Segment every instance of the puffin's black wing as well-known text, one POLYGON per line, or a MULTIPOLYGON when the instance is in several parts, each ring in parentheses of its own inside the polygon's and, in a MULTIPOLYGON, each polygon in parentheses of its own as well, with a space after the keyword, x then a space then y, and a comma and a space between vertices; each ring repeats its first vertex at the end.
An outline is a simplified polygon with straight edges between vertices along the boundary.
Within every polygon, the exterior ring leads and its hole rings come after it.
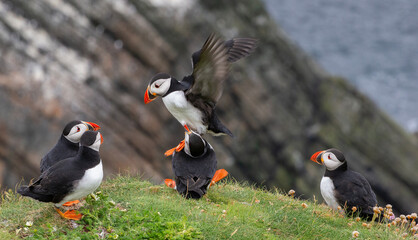
POLYGON ((50 167, 60 161, 68 158, 73 157, 77 154, 79 147, 78 143, 73 143, 68 140, 63 136, 61 134, 61 137, 58 141, 56 145, 41 159, 40 166, 40 170, 42 174, 45 171, 50 167))
MULTIPOLYGON (((257 46, 258 39, 248 38, 234 38, 232 39, 224 42, 224 45, 227 51, 228 57, 228 62, 232 63, 238 61, 238 60, 247 56, 252 53, 257 46)), ((198 62, 199 61, 202 50, 203 49, 200 49, 192 54, 192 65, 193 69, 194 67, 198 62)))
POLYGON ((200 51, 196 52, 192 55, 193 69, 192 75, 184 80, 188 81, 191 80, 192 87, 186 92, 186 96, 190 94, 193 95, 199 95, 204 99, 216 103, 222 95, 223 85, 229 70, 228 51, 223 41, 214 34, 211 34, 206 41, 200 51))
POLYGON ((184 196, 188 198, 201 198, 205 194, 213 176, 215 175, 217 162, 216 157, 214 151, 211 149, 201 157, 195 158, 191 157, 184 152, 184 150, 174 154, 172 161, 173 166, 173 170, 176 177, 176 183, 177 191, 184 196))
POLYGON ((215 152, 210 148, 202 157, 193 158, 186 154, 184 150, 174 154, 172 159, 173 169, 175 176, 179 176, 187 178, 200 177, 212 178, 216 171, 217 162, 215 152))
POLYGON ((242 58, 247 56, 253 52, 257 45, 258 40, 251 38, 234 38, 232 39, 224 42, 224 44, 227 49, 228 58, 228 62, 235 62, 242 58))
POLYGON ((361 209, 361 212, 365 214, 373 214, 373 207, 377 205, 376 196, 367 180, 360 174, 354 171, 348 170, 345 174, 341 176, 340 181, 334 181, 334 183, 336 194, 336 198, 341 206, 347 206, 349 211, 354 206, 361 209))
POLYGON ((48 154, 44 156, 41 160, 40 165, 40 172, 42 173, 48 169, 49 167, 53 165, 53 161, 49 155, 49 152, 48 154))
POLYGON ((45 202, 52 202, 57 203, 61 201, 70 191, 72 191, 77 180, 81 179, 84 174, 84 171, 79 171, 73 158, 67 158, 69 159, 62 160, 52 166, 42 173, 41 176, 30 185, 21 187, 18 191, 21 195, 26 196, 45 202))
POLYGON ((224 42, 217 37, 212 33, 208 38, 201 49, 192 54, 192 64, 193 70, 192 75, 185 77, 182 82, 192 88, 186 93, 203 96, 203 98, 208 99, 215 103, 217 102, 222 94, 223 82, 225 80, 228 73, 230 63, 235 62, 242 58, 247 56, 253 52, 257 45, 258 40, 251 38, 234 38, 224 42))
POLYGON ((41 176, 28 186, 23 186, 18 189, 17 192, 23 196, 27 196, 43 202, 52 202, 54 197, 53 195, 43 191, 41 190, 43 189, 39 188, 39 185, 43 178, 43 173, 41 176))

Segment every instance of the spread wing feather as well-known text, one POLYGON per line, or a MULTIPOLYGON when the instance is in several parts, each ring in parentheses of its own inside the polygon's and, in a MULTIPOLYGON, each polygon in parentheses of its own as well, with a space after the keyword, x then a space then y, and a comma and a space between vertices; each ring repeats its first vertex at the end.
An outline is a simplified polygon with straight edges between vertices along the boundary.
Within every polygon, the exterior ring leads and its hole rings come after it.
POLYGON ((235 62, 242 58, 247 56, 253 52, 257 45, 257 40, 252 38, 235 38, 225 42, 224 44, 227 49, 228 58, 228 62, 235 62))
POLYGON ((185 93, 187 94, 199 95, 203 98, 216 103, 222 95, 223 87, 223 83, 227 76, 229 69, 228 54, 224 42, 214 34, 211 34, 204 44, 201 50, 192 55, 193 67, 192 75, 194 79, 193 86, 185 93))

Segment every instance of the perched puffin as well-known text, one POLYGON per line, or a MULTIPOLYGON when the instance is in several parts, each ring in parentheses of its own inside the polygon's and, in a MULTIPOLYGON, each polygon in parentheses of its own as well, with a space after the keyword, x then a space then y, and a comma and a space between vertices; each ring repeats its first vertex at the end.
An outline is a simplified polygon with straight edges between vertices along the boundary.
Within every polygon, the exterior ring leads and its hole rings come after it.
POLYGON ((182 195, 187 198, 192 198, 196 199, 200 198, 206 193, 209 186, 220 180, 228 175, 227 171, 223 169, 216 171, 217 165, 216 155, 210 144, 198 134, 192 131, 190 131, 185 133, 185 147, 179 152, 173 152, 172 159, 172 165, 175 176, 175 182, 171 179, 166 179, 165 181, 166 185, 177 190, 182 195))
POLYGON ((63 130, 62 134, 60 138, 56 144, 41 160, 40 164, 40 168, 41 174, 50 167, 61 160, 71 157, 74 157, 77 153, 79 148, 79 144, 81 136, 88 130, 92 130, 96 131, 100 129, 100 126, 94 123, 77 120, 75 120, 68 123, 63 130))
MULTIPOLYGON (((249 55, 256 47, 257 40, 250 38, 234 38, 228 41, 223 41, 212 33, 206 41, 201 49, 192 54, 192 66, 193 70, 190 75, 183 77, 182 82, 165 73, 159 73, 152 78, 145 92, 144 99, 145 105, 161 96, 164 103, 169 112, 183 125, 186 131, 193 130, 200 134, 205 134, 207 131, 214 135, 218 135, 227 134, 232 136, 231 131, 223 125, 217 116, 215 111, 216 105, 222 94, 223 84, 227 77, 230 65, 234 62, 249 55)), ((184 146, 184 142, 182 142, 182 147, 184 146)))
POLYGON ((73 209, 62 213, 59 209, 65 202, 81 198, 91 193, 98 188, 101 183, 103 176, 103 171, 102 162, 99 153, 99 148, 103 141, 102 135, 98 132, 90 131, 86 131, 80 139, 80 146, 76 156, 62 160, 52 166, 42 173, 40 177, 28 186, 23 186, 16 191, 23 196, 27 196, 42 202, 53 202, 56 210, 62 217, 69 219, 77 220, 81 219, 82 215, 76 213, 73 209))
POLYGON ((360 210, 360 216, 369 220, 373 218, 373 209, 377 204, 376 196, 367 180, 360 174, 349 169, 343 153, 336 149, 332 148, 324 151, 317 152, 311 156, 311 160, 326 167, 325 173, 321 181, 320 186, 321 194, 330 207, 336 210, 339 206, 343 209, 345 209, 347 213, 351 213, 353 206, 360 210))

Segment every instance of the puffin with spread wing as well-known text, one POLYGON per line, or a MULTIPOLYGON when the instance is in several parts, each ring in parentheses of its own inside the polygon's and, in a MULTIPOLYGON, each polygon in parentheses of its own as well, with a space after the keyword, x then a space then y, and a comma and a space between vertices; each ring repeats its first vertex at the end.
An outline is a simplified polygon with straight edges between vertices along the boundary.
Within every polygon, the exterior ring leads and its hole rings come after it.
MULTIPOLYGON (((233 136, 230 130, 224 126, 215 113, 216 105, 222 94, 223 88, 223 84, 227 77, 231 63, 249 55, 256 47, 257 40, 250 38, 234 38, 225 42, 213 34, 211 34, 206 41, 201 49, 192 54, 192 63, 193 71, 190 75, 186 76, 180 81, 165 73, 159 73, 152 78, 143 97, 146 104, 154 100, 160 96, 169 112, 182 124, 187 131, 192 130, 200 134, 204 134, 208 132, 214 135, 220 135, 225 134, 233 136)), ((175 150, 180 151, 184 146, 184 139, 175 150)), ((173 149, 166 153, 171 156, 173 149)))

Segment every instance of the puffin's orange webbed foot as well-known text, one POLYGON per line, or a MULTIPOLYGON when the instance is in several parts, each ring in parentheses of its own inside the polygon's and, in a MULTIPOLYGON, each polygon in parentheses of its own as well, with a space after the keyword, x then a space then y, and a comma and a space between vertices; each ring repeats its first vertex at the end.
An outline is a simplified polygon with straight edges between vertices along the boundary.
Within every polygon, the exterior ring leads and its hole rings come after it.
POLYGON ((185 140, 183 140, 178 144, 179 145, 175 147, 166 151, 164 155, 166 156, 170 156, 175 152, 173 151, 179 152, 183 149, 185 144, 185 140))
POLYGON ((70 207, 79 203, 81 202, 78 200, 73 200, 75 201, 70 201, 63 204, 62 206, 69 207, 70 207))
POLYGON ((224 178, 228 175, 228 172, 224 169, 220 169, 216 171, 211 181, 210 186, 211 186, 217 182, 224 178))
POLYGON ((165 179, 165 181, 164 181, 167 186, 171 188, 175 189, 176 185, 175 181, 171 179, 165 179))
POLYGON ((64 213, 63 213, 57 208, 55 208, 55 209, 61 217, 62 217, 66 219, 75 220, 79 220, 81 219, 83 215, 79 213, 78 214, 76 210, 69 210, 64 213))

